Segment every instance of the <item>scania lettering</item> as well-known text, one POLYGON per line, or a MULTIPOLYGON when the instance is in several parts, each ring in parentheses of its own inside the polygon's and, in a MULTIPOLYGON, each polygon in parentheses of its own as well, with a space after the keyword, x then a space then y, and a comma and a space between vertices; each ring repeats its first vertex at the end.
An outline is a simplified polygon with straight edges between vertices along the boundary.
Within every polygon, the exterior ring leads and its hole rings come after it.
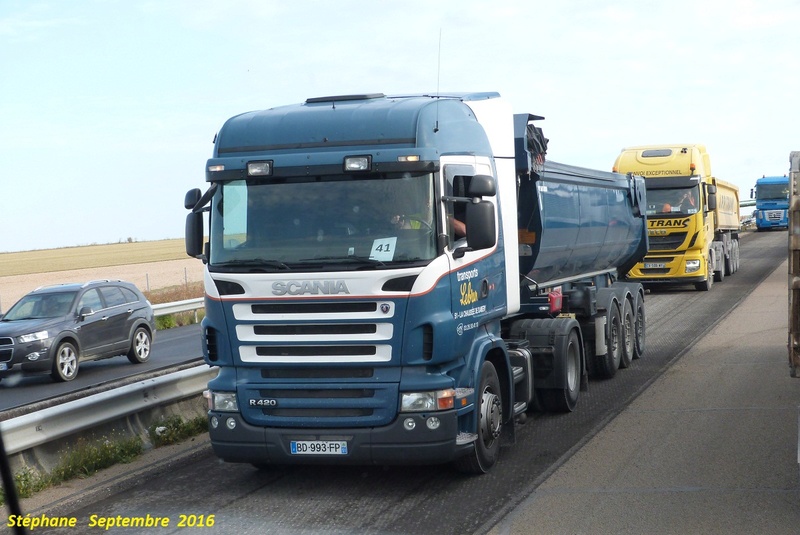
POLYGON ((649 250, 645 259, 628 272, 627 279, 640 282, 647 286, 685 284, 693 284, 697 290, 708 291, 714 282, 736 272, 739 266, 739 187, 712 177, 709 156, 704 145, 695 144, 679 145, 634 146, 623 149, 614 164, 614 171, 644 176, 647 190, 647 215, 650 239, 649 250))
POLYGON ((533 410, 571 412, 593 377, 610 378, 645 353, 645 309, 642 285, 620 279, 647 251, 646 201, 643 177, 592 170, 546 161, 547 140, 536 123, 543 117, 514 113, 497 93, 389 97, 379 94, 326 97, 231 117, 219 130, 206 170, 207 189, 187 192, 186 253, 205 261, 204 359, 220 370, 207 389, 211 445, 220 459, 260 466, 297 463, 386 464, 450 463, 469 473, 485 473, 498 461, 501 441, 514 442, 515 424, 533 410))
POLYGON ((339 294, 350 294, 345 281, 339 281, 307 281, 285 282, 275 282, 272 286, 274 295, 295 295, 312 294, 317 295, 322 294, 326 295, 339 294))

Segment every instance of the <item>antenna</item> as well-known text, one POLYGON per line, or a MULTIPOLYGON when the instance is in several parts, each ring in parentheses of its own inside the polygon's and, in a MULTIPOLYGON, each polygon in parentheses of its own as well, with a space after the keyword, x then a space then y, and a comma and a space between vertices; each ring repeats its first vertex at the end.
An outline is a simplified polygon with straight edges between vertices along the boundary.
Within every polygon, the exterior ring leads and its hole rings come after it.
POLYGON ((440 85, 441 59, 442 30, 440 26, 439 40, 438 47, 437 70, 437 74, 436 95, 437 99, 436 112, 436 121, 434 129, 434 133, 439 132, 438 121, 438 108, 440 85))

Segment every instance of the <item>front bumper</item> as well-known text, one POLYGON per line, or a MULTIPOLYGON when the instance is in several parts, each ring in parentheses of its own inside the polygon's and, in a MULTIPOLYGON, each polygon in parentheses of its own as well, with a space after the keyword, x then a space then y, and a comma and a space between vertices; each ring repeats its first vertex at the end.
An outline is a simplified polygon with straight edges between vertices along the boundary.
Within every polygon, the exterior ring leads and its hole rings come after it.
POLYGON ((7 353, 0 347, 0 378, 9 375, 20 369, 24 373, 32 373, 47 372, 51 370, 52 366, 50 351, 51 347, 50 339, 42 341, 38 341, 6 347, 10 348, 7 353), (36 359, 32 361, 29 357, 36 354, 36 359))
POLYGON ((400 465, 439 464, 451 461, 474 450, 472 442, 457 443, 457 416, 455 411, 445 411, 428 414, 418 413, 400 414, 392 424, 383 427, 334 429, 269 428, 253 426, 243 421, 240 413, 209 411, 211 444, 216 455, 225 461, 258 464, 340 464, 363 465, 400 465), (347 441, 347 455, 299 455, 291 453, 290 442, 310 440, 347 441), (435 416, 442 422, 436 430, 428 429, 425 420, 431 416, 435 416), (415 422, 413 430, 407 430, 403 423, 410 418, 415 422), (225 422, 232 418, 235 423, 234 429, 229 429, 225 422), (215 429, 210 421, 216 416, 219 424, 215 429))

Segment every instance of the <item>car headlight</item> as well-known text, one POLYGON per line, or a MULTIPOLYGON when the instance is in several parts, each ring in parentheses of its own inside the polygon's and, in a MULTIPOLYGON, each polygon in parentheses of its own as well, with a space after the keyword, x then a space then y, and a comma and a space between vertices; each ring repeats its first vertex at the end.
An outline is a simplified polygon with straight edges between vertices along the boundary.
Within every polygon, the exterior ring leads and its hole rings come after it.
POLYGON ((698 271, 700 268, 700 264, 701 264, 700 260, 687 260, 686 262, 685 269, 686 273, 692 273, 698 271))
POLYGON ((454 407, 455 389, 446 389, 444 390, 426 392, 404 393, 401 396, 401 412, 421 412, 452 409, 454 407))
POLYGON ((236 393, 228 392, 220 392, 208 391, 204 393, 208 400, 208 406, 209 410, 213 410, 227 412, 239 412, 236 393))
POLYGON ((45 340, 50 337, 47 330, 37 332, 23 335, 18 337, 18 341, 21 343, 27 343, 41 340, 45 340))

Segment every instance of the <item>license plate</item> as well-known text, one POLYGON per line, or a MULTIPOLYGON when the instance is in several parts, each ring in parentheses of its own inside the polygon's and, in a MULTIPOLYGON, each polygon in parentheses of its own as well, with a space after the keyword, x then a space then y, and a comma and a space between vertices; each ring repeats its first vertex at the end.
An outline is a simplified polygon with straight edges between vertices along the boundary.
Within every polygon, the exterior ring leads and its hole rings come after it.
POLYGON ((6 363, 0 363, 0 371, 6 371, 8 368, 6 363))
POLYGON ((334 441, 313 440, 309 441, 290 441, 291 455, 302 455, 306 454, 315 455, 348 455, 348 446, 346 441, 334 441))
POLYGON ((666 268, 666 263, 656 262, 651 262, 647 263, 644 263, 644 268, 646 269, 661 268, 666 268))

